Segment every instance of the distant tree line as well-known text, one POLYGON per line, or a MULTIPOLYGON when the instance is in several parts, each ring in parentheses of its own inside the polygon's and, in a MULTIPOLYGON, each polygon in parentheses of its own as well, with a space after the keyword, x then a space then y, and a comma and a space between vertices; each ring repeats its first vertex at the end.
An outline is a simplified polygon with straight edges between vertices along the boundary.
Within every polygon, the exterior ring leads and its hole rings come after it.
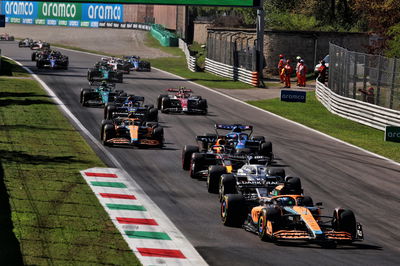
MULTIPOLYGON (((378 35, 380 41, 374 44, 370 49, 372 53, 384 53, 389 56, 393 56, 400 57, 400 0, 284 0, 266 0, 264 3, 266 29, 287 30, 339 31, 344 32, 365 32, 374 33, 378 35)), ((214 18, 214 26, 239 27, 255 27, 256 13, 255 9, 245 8, 225 8, 203 7, 190 7, 190 18, 206 17, 210 17, 214 18)))

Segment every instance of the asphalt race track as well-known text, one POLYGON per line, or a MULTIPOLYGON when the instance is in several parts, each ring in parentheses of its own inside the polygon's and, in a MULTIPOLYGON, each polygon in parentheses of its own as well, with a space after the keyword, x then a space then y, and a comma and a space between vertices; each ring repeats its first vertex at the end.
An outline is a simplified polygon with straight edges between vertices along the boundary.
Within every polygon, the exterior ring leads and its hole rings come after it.
MULTIPOLYGON (((166 147, 162 149, 107 148, 140 185, 144 190, 182 232, 210 265, 398 265, 400 261, 400 166, 369 154, 268 114, 195 85, 191 84, 159 71, 154 70, 149 73, 132 73, 124 76, 124 84, 117 84, 117 88, 145 97, 147 103, 155 103, 157 97, 167 87, 185 86, 193 89, 195 94, 201 95, 208 100, 209 112, 207 116, 172 115, 159 114, 160 121, 165 128, 166 147), (333 208, 340 206, 351 209, 355 212, 357 220, 362 223, 366 240, 350 246, 339 246, 335 249, 325 249, 318 246, 300 243, 276 244, 260 241, 257 236, 238 228, 224 227, 220 221, 218 195, 208 194, 204 181, 192 179, 181 168, 181 148, 186 144, 195 144, 194 135, 213 132, 213 126, 216 122, 252 124, 255 129, 255 135, 264 135, 273 142, 277 165, 285 166, 287 173, 301 177, 305 193, 313 197, 314 202, 323 201, 326 215, 331 215, 333 208)), ((79 102, 80 88, 87 87, 86 75, 87 69, 100 57, 76 52, 64 51, 70 60, 70 66, 68 71, 37 70, 30 58, 31 50, 24 48, 18 48, 16 43, 7 42, 0 45, 3 55, 8 56, 31 68, 50 87, 95 137, 99 138, 100 124, 103 114, 103 109, 82 107, 79 102)), ((100 157, 105 158, 104 154, 99 153, 100 157)))

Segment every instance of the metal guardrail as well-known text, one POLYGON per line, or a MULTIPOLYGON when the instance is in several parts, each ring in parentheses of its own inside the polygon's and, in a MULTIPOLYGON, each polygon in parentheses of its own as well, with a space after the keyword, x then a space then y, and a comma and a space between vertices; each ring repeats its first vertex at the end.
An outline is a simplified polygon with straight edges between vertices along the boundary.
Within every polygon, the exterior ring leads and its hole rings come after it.
POLYGON ((330 112, 365 125, 381 130, 385 130, 385 127, 389 125, 400 126, 400 111, 382 107, 358 100, 338 95, 326 86, 323 84, 317 81, 316 88, 316 94, 317 98, 330 112))
POLYGON ((190 55, 190 52, 186 43, 181 39, 179 39, 179 47, 184 53, 186 57, 187 65, 188 69, 193 72, 196 72, 197 70, 196 57, 190 55))
POLYGON ((229 78, 230 78, 236 81, 240 81, 254 86, 258 86, 260 81, 257 72, 248 70, 241 68, 225 64, 206 58, 205 63, 205 70, 208 72, 229 78))

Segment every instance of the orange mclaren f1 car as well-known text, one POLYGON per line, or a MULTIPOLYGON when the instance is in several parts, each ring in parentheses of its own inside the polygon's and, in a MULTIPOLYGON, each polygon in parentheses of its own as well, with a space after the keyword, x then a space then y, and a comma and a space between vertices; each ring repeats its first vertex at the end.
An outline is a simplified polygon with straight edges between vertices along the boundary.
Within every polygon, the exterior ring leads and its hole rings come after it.
POLYGON ((265 241, 302 240, 316 243, 323 246, 327 245, 331 245, 335 246, 339 243, 348 243, 363 240, 363 232, 361 224, 356 221, 354 213, 350 210, 339 208, 334 209, 332 216, 322 216, 320 207, 321 203, 313 204, 311 197, 300 195, 282 195, 274 196, 262 199, 259 206, 250 207, 250 213, 246 207, 246 203, 242 195, 234 194, 226 194, 221 204, 221 214, 222 220, 225 225, 241 225, 246 230, 258 234, 261 240, 265 241))

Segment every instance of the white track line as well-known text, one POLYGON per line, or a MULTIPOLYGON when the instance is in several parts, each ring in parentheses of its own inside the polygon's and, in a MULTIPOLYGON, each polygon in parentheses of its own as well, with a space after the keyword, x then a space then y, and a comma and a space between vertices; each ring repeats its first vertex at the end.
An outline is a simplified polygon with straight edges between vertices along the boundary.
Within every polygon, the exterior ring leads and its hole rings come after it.
MULTIPOLYGON (((364 149, 331 136, 294 121, 288 119, 283 117, 276 114, 260 108, 247 103, 243 101, 215 90, 209 88, 205 86, 188 80, 182 77, 168 72, 154 67, 152 68, 157 70, 168 75, 178 78, 195 85, 203 88, 211 92, 215 93, 232 100, 251 107, 268 114, 285 121, 296 125, 313 132, 321 135, 335 141, 346 145, 364 152, 368 154, 387 161, 388 162, 400 166, 400 163, 388 158, 383 156, 364 149)), ((104 56, 106 55, 97 54, 64 48, 58 47, 61 49, 67 50, 69 51, 82 53, 95 56, 104 56)))
POLYGON ((136 189, 136 194, 140 196, 141 201, 148 207, 153 216, 157 218, 164 229, 169 232, 175 232, 175 235, 180 235, 180 243, 182 247, 181 249, 186 251, 185 254, 188 258, 189 264, 194 265, 207 265, 207 264, 187 239, 162 211, 150 198, 143 190, 130 174, 129 174, 114 156, 98 141, 72 113, 56 95, 51 88, 32 71, 28 68, 24 66, 19 62, 14 60, 11 58, 4 56, 6 58, 15 62, 33 76, 34 79, 39 82, 53 100, 57 103, 59 107, 75 124, 111 161, 118 168, 123 170, 129 178, 126 182, 136 189))

